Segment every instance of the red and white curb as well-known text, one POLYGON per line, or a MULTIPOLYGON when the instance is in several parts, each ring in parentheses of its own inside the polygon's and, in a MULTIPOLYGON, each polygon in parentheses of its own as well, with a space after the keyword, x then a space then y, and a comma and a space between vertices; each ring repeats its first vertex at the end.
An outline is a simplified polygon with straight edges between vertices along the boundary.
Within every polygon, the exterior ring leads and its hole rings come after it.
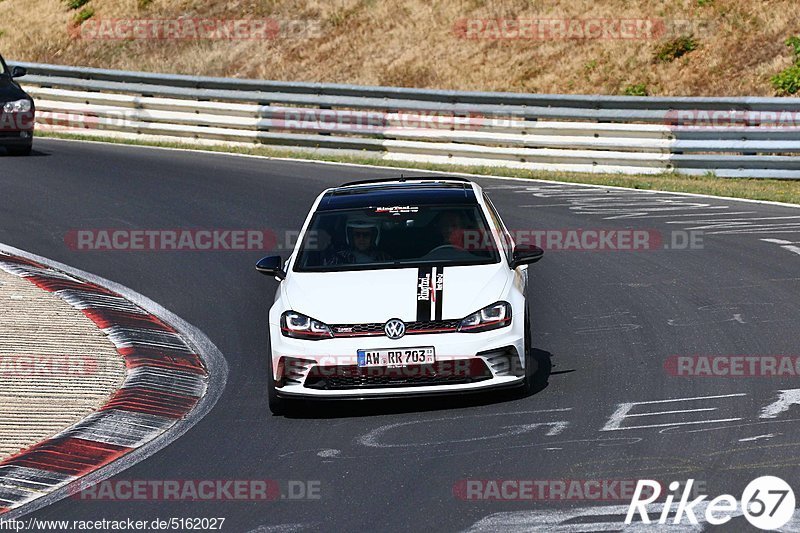
POLYGON ((107 335, 125 362, 126 374, 123 384, 104 406, 83 420, 52 437, 0 462, 0 519, 8 519, 44 506, 121 471, 164 447, 186 431, 208 412, 221 394, 227 374, 227 366, 221 354, 202 333, 146 298, 116 284, 19 250, 0 245, 0 269, 23 278, 64 300, 91 320, 107 335))

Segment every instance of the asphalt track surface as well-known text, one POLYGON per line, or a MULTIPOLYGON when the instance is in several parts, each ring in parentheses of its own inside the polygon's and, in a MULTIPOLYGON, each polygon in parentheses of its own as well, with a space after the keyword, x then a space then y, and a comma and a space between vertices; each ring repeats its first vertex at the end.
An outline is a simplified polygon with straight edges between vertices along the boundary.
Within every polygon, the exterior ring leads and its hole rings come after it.
MULTIPOLYGON (((647 229, 669 238, 673 230, 702 232, 702 248, 689 250, 621 251, 550 251, 531 271, 533 345, 541 359, 553 362, 546 388, 524 399, 505 394, 446 399, 312 405, 288 418, 270 416, 266 405, 267 315, 277 283, 254 272, 258 251, 168 252, 74 251, 65 242, 65 233, 75 229, 267 228, 278 231, 299 229, 313 199, 324 188, 354 179, 399 175, 397 171, 39 139, 32 158, 0 157, 0 241, 108 278, 149 297, 205 332, 229 361, 228 386, 214 409, 185 435, 160 452, 115 477, 119 480, 230 480, 255 479, 319 481, 320 499, 263 502, 111 501, 63 500, 35 513, 36 518, 81 520, 226 517, 223 531, 397 531, 531 528, 552 529, 622 529, 621 518, 598 508, 597 517, 561 523, 571 509, 625 504, 621 501, 463 501, 452 489, 462 479, 604 480, 613 479, 701 480, 712 497, 726 492, 738 496, 750 479, 775 474, 797 486, 800 406, 778 405, 772 418, 760 418, 783 390, 798 388, 798 377, 675 377, 665 370, 665 360, 674 355, 800 355, 800 255, 766 239, 800 241, 800 210, 780 206, 530 182, 479 179, 512 229, 647 229), (629 413, 673 412, 613 420, 621 402, 678 401, 634 406, 629 413)), ((737 517, 725 529, 743 531, 747 524, 737 517)))

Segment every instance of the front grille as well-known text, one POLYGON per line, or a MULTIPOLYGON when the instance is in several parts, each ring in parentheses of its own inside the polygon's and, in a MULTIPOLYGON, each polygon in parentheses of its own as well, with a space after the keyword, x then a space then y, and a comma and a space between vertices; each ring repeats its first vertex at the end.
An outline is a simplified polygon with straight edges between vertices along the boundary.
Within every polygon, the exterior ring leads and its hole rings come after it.
POLYGON ((461 320, 443 320, 439 321, 419 321, 411 322, 406 324, 406 334, 421 333, 425 333, 448 332, 457 330, 461 320))
POLYGON ((492 378, 492 373, 482 359, 465 359, 467 360, 440 361, 430 365, 411 365, 403 367, 375 367, 363 368, 356 365, 316 366, 310 370, 304 384, 306 388, 321 390, 336 390, 439 385, 451 385, 472 383, 492 378))
POLYGON ((333 333, 334 337, 361 336, 380 335, 384 335, 384 324, 374 323, 369 324, 356 324, 334 325, 330 326, 333 333))
MULTIPOLYGON (((334 336, 335 337, 385 336, 384 327, 386 323, 366 323, 364 324, 342 324, 330 326, 334 336)), ((454 320, 422 321, 406 322, 406 335, 439 333, 456 332, 460 323, 460 319, 454 320)))

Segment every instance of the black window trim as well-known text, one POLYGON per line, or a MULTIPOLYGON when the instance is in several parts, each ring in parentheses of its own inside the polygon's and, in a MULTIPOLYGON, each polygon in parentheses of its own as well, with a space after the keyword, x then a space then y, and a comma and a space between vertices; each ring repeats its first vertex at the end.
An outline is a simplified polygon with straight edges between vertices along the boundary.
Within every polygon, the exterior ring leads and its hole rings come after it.
POLYGON ((496 228, 503 238, 507 239, 507 246, 502 246, 508 263, 511 264, 513 256, 514 241, 513 240, 497 210, 484 191, 483 196, 484 200, 494 219, 496 219, 500 227, 496 228))

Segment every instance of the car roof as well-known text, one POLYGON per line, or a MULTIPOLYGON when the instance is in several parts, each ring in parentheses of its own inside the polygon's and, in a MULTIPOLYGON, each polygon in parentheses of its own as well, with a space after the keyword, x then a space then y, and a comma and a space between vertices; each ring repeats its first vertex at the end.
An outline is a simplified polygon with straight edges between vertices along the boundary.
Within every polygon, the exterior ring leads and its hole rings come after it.
POLYGON ((462 178, 401 178, 352 182, 326 191, 318 206, 318 210, 323 211, 352 208, 407 205, 463 204, 477 204, 474 183, 462 178))

